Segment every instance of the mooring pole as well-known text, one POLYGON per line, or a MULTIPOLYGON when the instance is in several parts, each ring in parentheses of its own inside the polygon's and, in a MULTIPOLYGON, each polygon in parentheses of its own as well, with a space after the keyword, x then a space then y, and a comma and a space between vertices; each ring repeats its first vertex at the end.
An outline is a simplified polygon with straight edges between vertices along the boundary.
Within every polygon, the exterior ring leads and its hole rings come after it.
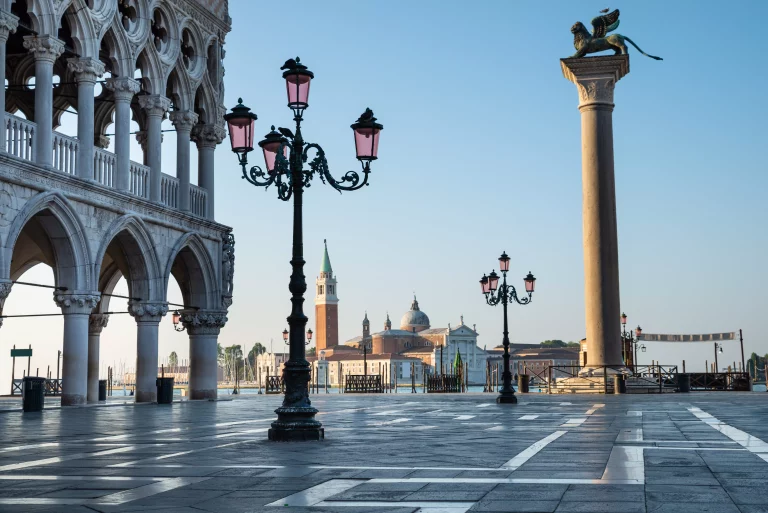
MULTIPOLYGON (((15 356, 13 356, 12 359, 12 370, 11 389, 11 394, 12 396, 14 391, 13 389, 13 385, 15 377, 15 356)), ((17 348, 16 347, 14 343, 13 349, 17 348)))
POLYGON ((745 364, 744 347, 743 342, 743 333, 741 328, 739 331, 741 350, 742 370, 743 373, 745 366, 745 364))

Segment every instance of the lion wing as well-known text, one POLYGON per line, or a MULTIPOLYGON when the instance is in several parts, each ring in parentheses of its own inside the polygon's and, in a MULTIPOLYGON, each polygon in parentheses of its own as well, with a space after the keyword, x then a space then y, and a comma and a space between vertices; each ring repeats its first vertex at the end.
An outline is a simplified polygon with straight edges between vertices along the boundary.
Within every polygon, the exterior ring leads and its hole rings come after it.
POLYGON ((593 27, 592 37, 597 38, 605 37, 606 34, 618 28, 620 22, 619 19, 620 11, 617 9, 609 13, 594 18, 590 21, 593 27))

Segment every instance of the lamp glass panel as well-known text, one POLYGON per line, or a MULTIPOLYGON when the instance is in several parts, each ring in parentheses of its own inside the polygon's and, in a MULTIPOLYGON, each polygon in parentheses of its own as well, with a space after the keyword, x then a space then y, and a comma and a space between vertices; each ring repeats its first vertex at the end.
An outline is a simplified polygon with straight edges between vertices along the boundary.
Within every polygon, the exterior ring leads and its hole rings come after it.
POLYGON ((286 83, 289 107, 306 107, 308 103, 308 97, 311 79, 306 75, 302 75, 292 74, 285 77, 286 83))

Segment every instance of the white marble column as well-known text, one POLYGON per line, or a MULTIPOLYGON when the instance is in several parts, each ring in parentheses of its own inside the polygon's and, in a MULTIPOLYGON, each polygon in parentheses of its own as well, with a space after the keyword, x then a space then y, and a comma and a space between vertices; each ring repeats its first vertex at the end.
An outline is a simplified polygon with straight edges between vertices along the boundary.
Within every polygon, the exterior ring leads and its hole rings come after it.
POLYGON ((135 400, 137 403, 144 402, 157 402, 157 393, 156 384, 158 364, 158 339, 159 323, 168 310, 167 304, 159 302, 130 302, 129 307, 129 312, 135 319, 137 323, 137 341, 136 388, 135 400))
POLYGON ((199 311, 192 313, 182 313, 182 321, 184 326, 189 334, 190 346, 189 391, 189 400, 204 399, 217 399, 217 371, 218 367, 217 356, 217 343, 220 330, 227 322, 226 311, 199 311))
POLYGON ((36 125, 33 152, 34 150, 35 162, 42 166, 52 166, 53 150, 52 142, 53 136, 53 65, 56 60, 64 51, 64 44, 59 40, 50 36, 25 36, 23 43, 25 48, 35 55, 35 120, 36 125))
POLYGON ((192 139, 197 143, 198 153, 198 186, 206 190, 207 194, 206 217, 209 219, 214 219, 214 200, 215 196, 214 185, 214 153, 217 145, 221 143, 226 136, 226 132, 223 127, 217 125, 205 124, 199 124, 194 127, 192 131, 192 139))
POLYGON ((178 206, 180 210, 186 212, 190 211, 190 134, 198 119, 198 115, 190 111, 173 111, 170 115, 170 119, 176 129, 177 141, 177 177, 179 180, 179 201, 178 206))
POLYGON ((78 87, 78 102, 77 106, 78 118, 77 136, 78 140, 77 167, 77 176, 90 180, 94 180, 94 90, 96 79, 104 74, 104 66, 99 60, 91 58, 74 58, 68 60, 68 67, 73 71, 78 87))
POLYGON ((147 95, 139 97, 139 104, 144 111, 147 117, 147 159, 150 170, 150 200, 159 203, 161 199, 160 191, 162 170, 161 161, 161 145, 162 139, 161 124, 170 106, 170 100, 162 95, 147 95))
POLYGON ((563 75, 577 86, 581 116, 582 148, 583 233, 587 351, 590 366, 623 366, 621 339, 618 252, 614 167, 612 117, 615 84, 629 72, 629 57, 625 55, 596 57, 560 59, 563 75))
POLYGON ((100 335, 103 328, 107 326, 109 315, 105 314, 92 314, 89 316, 88 337, 88 360, 87 383, 87 403, 94 403, 98 402, 99 379, 100 363, 99 355, 100 347, 100 335))
POLYGON ((69 406, 85 404, 87 400, 88 376, 89 316, 101 297, 98 292, 88 294, 54 294, 54 300, 61 309, 64 319, 63 349, 62 356, 62 374, 63 386, 61 400, 61 406, 69 406))
POLYGON ((15 32, 18 25, 18 18, 10 13, 5 11, 0 11, 0 64, 0 84, 4 84, 0 89, 0 152, 6 152, 6 124, 5 109, 6 101, 5 97, 6 61, 6 45, 9 35, 15 32))
POLYGON ((115 107, 115 151, 116 157, 115 188, 124 191, 128 191, 130 187, 130 130, 131 112, 130 105, 134 95, 140 91, 140 84, 135 80, 125 77, 117 77, 106 80, 105 87, 113 92, 115 107))

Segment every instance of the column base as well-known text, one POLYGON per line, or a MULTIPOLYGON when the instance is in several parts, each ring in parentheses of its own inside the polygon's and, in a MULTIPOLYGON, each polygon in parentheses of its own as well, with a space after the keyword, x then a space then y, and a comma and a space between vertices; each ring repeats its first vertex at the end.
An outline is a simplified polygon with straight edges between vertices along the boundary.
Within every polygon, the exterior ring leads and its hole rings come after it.
POLYGON ((213 389, 211 390, 189 390, 189 400, 217 400, 217 389, 213 389))
POLYGON ((278 414, 278 419, 271 424, 271 428, 268 432, 268 439, 271 441, 319 441, 324 439, 324 429, 319 421, 315 420, 314 417, 318 410, 312 407, 281 407, 274 411, 278 414))
POLYGON ((82 395, 72 394, 62 394, 61 399, 61 406, 79 406, 87 404, 86 396, 82 395))
POLYGON ((517 396, 513 393, 501 393, 496 399, 496 404, 517 404, 517 396))

